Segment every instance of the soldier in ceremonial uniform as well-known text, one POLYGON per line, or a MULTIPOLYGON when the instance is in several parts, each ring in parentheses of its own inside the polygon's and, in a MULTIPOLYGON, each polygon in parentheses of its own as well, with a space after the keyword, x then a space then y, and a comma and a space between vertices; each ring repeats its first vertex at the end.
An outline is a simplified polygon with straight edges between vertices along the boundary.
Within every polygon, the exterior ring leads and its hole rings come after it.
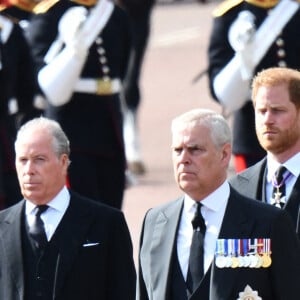
POLYGON ((0 209, 11 205, 17 202, 21 196, 16 174, 14 163, 14 155, 13 144, 15 137, 17 127, 20 121, 26 115, 32 115, 34 110, 33 105, 33 99, 35 88, 35 80, 33 66, 29 48, 24 35, 23 31, 20 26, 7 16, 5 11, 6 7, 2 2, 0 17, 0 115, 0 209))
POLYGON ((266 153, 260 146, 255 133, 254 112, 250 97, 250 83, 253 76, 260 70, 276 66, 300 69, 300 41, 297 37, 300 26, 300 13, 299 4, 294 0, 226 0, 214 11, 213 28, 211 34, 208 51, 209 59, 209 77, 211 94, 225 109, 233 114, 233 149, 236 171, 240 171, 260 160, 266 153))
POLYGON ((142 160, 141 149, 138 127, 138 110, 141 99, 140 80, 141 71, 144 57, 150 33, 151 25, 151 14, 156 0, 115 0, 118 4, 125 8, 129 16, 132 35, 132 46, 128 68, 124 82, 124 135, 125 147, 128 169, 133 173, 139 175, 143 174, 145 171, 145 167, 142 160))
POLYGON ((120 209, 122 205, 123 194, 125 186, 125 154, 122 133, 122 116, 120 100, 120 94, 123 80, 126 71, 131 40, 128 18, 124 10, 107 0, 84 0, 66 1, 46 0, 40 2, 35 8, 28 30, 28 39, 31 46, 37 69, 37 75, 39 86, 48 103, 45 113, 47 117, 57 120, 69 137, 72 151, 70 159, 71 163, 68 174, 68 183, 72 189, 84 195, 120 209))

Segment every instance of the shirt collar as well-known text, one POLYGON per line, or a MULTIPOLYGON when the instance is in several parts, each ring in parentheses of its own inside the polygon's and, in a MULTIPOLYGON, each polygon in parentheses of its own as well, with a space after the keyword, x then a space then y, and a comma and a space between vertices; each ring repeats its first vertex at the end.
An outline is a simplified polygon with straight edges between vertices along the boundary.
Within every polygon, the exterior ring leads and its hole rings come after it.
MULTIPOLYGON (((214 191, 201 201, 204 207, 205 207, 210 210, 217 212, 218 211, 226 204, 229 197, 230 189, 228 181, 226 180, 225 182, 214 191)), ((188 213, 194 213, 195 209, 195 203, 196 199, 192 199, 191 197, 186 194, 185 196, 184 205, 184 210, 188 213)))
MULTIPOLYGON (((60 212, 64 212, 67 208, 70 202, 70 195, 68 189, 64 186, 60 192, 50 201, 47 204, 47 205, 55 210, 60 212)), ((25 206, 25 211, 26 215, 32 214, 36 207, 36 204, 32 203, 31 201, 26 199, 25 206)))
POLYGON ((268 169, 267 176, 267 181, 270 182, 271 182, 272 178, 279 167, 281 165, 285 166, 289 172, 293 174, 293 176, 297 177, 300 175, 300 171, 299 167, 300 163, 300 152, 298 153, 286 161, 282 164, 278 163, 278 162, 273 160, 272 158, 268 156, 267 159, 267 171, 268 169))

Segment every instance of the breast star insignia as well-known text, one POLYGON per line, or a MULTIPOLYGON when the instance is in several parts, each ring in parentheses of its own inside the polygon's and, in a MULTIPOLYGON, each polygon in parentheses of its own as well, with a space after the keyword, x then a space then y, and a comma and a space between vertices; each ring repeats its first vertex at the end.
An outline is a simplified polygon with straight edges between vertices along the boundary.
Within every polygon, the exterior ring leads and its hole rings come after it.
POLYGON ((262 300, 262 298, 258 296, 258 292, 257 291, 253 291, 251 287, 248 285, 246 286, 244 291, 239 293, 239 298, 236 300, 262 300))

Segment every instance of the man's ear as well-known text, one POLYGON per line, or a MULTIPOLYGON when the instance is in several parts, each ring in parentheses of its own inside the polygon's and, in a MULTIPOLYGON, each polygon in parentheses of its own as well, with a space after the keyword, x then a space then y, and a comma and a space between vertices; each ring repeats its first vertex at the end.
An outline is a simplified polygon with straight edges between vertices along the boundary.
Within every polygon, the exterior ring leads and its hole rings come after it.
POLYGON ((231 144, 227 143, 223 145, 222 150, 222 161, 223 161, 229 164, 232 154, 232 148, 231 144))

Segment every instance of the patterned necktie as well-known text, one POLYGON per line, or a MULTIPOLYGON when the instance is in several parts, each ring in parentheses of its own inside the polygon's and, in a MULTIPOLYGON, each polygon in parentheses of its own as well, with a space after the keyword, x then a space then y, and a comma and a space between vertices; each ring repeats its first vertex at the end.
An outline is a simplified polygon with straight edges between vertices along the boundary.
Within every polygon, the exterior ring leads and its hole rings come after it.
POLYGON ((283 176, 284 174, 287 170, 284 166, 280 166, 276 172, 274 177, 272 180, 273 189, 272 196, 272 203, 277 207, 281 208, 284 206, 285 202, 286 191, 285 188, 285 182, 290 175, 292 173, 290 173, 285 177, 283 176))
POLYGON ((190 251, 189 264, 187 278, 187 286, 190 293, 193 293, 199 284, 204 274, 204 244, 204 239, 206 228, 205 221, 201 213, 201 208, 202 204, 199 202, 197 202, 197 207, 195 215, 192 221, 193 231, 192 243, 191 246, 190 251))
POLYGON ((35 215, 34 221, 32 225, 29 229, 29 233, 34 243, 35 247, 39 250, 43 249, 46 245, 47 241, 47 238, 44 227, 44 223, 42 219, 41 218, 41 214, 47 210, 49 206, 45 205, 40 205, 38 206, 37 207, 37 211, 35 215))

